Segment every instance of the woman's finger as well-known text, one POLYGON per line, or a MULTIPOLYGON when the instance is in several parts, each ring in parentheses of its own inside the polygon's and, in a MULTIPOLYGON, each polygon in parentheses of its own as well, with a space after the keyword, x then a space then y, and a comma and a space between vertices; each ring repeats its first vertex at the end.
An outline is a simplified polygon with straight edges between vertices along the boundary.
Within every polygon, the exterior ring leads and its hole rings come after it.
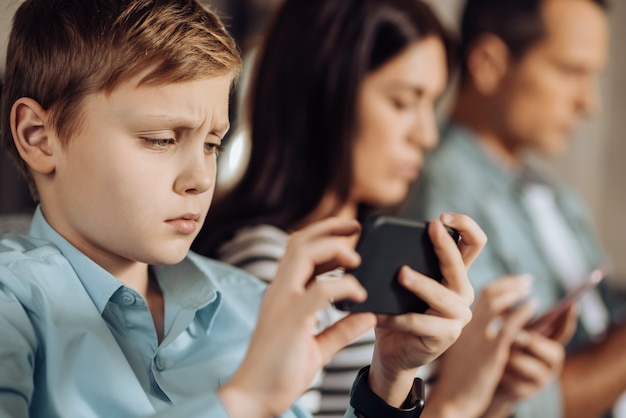
POLYGON ((456 229, 461 234, 461 239, 458 244, 463 259, 467 268, 471 265, 487 242, 487 236, 475 221, 466 215, 451 213, 442 213, 439 219, 446 225, 456 229))
POLYGON ((452 337, 456 340, 460 334, 464 326, 471 318, 471 310, 469 316, 451 319, 427 314, 384 315, 377 315, 377 327, 404 332, 425 338, 438 337, 444 335, 441 330, 447 330, 447 338, 452 337))
POLYGON ((438 315, 449 318, 454 317, 465 317, 470 305, 473 294, 473 289, 469 290, 472 295, 471 297, 460 295, 452 291, 438 282, 412 269, 407 266, 403 266, 399 273, 398 278, 402 286, 403 286, 429 305, 430 309, 436 311, 438 315))
POLYGON ((448 288, 471 301, 473 301, 473 289, 467 277, 467 268, 464 262, 457 246, 440 220, 434 220, 429 223, 428 230, 436 254, 439 261, 441 272, 445 280, 445 284, 448 288))

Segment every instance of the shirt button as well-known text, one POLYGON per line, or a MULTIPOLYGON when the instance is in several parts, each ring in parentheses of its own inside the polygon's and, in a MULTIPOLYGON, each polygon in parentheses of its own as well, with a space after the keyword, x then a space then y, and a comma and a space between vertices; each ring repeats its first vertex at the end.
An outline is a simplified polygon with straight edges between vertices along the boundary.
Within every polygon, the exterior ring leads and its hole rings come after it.
POLYGON ((165 363, 163 359, 161 357, 157 356, 155 359, 155 363, 157 370, 162 371, 165 369, 165 363))
POLYGON ((136 302, 136 298, 134 294, 128 291, 121 293, 119 300, 121 305, 125 306, 129 306, 135 303, 136 302))

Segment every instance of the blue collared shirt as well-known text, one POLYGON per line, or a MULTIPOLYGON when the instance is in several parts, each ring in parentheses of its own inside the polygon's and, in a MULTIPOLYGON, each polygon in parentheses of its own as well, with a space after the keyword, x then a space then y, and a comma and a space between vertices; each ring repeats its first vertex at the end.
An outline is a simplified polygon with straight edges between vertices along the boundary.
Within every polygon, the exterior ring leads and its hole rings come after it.
MULTIPOLYGON (((74 247, 47 224, 41 212, 37 210, 28 235, 7 235, 0 242, 0 417, 143 417, 152 416, 175 417, 228 417, 216 391, 237 369, 245 354, 255 324, 264 286, 260 281, 239 270, 191 253, 178 265, 153 267, 164 296, 165 304, 165 338, 159 345, 151 315, 144 298, 103 269, 74 247)), ((296 405, 282 417, 305 417, 310 416, 296 405)))

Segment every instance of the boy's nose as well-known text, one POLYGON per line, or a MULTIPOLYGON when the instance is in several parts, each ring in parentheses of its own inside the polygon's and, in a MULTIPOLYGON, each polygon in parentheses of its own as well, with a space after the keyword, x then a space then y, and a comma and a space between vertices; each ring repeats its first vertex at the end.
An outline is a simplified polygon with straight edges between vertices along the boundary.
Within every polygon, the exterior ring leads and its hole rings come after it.
POLYGON ((174 187, 176 192, 180 194, 190 193, 195 194, 203 193, 209 190, 215 182, 216 166, 215 157, 210 157, 202 153, 203 154, 191 156, 181 159, 181 171, 176 180, 174 187))

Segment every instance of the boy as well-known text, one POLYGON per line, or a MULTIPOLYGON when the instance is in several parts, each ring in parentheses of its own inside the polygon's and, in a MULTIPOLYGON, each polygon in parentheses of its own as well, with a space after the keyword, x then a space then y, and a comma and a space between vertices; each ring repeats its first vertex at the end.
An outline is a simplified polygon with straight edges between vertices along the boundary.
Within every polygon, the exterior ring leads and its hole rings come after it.
MULTIPOLYGON (((210 206, 215 180, 216 155, 228 126, 228 93, 241 65, 237 48, 219 20, 193 0, 26 0, 16 13, 9 44, 2 109, 2 142, 29 181, 32 193, 40 202, 28 236, 7 236, 0 245, 0 416, 92 417, 96 416, 241 417, 306 416, 294 403, 329 356, 377 322, 374 314, 351 315, 315 336, 315 313, 332 299, 364 300, 365 292, 351 276, 331 282, 310 281, 322 269, 357 266, 360 260, 345 238, 358 233, 358 224, 329 218, 294 235, 272 286, 266 293, 259 282, 239 271, 187 252, 210 206)), ((486 240, 476 225, 467 218, 450 214, 445 221, 464 235, 460 253, 439 221, 432 222, 431 233, 446 276, 447 288, 406 268, 400 276, 403 284, 431 304, 429 314, 378 318, 378 340, 372 366, 358 375, 351 402, 359 412, 348 409, 347 416, 417 417, 421 409, 414 377, 417 367, 434 359, 456 339, 471 315, 469 308, 473 295, 465 272, 486 240)))

